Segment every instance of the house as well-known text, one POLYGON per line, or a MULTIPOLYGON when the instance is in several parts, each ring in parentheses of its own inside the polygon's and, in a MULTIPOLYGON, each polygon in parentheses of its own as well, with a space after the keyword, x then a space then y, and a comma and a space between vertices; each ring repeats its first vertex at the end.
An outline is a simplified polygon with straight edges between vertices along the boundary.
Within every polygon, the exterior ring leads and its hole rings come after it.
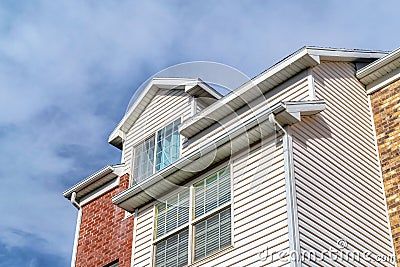
POLYGON ((400 128, 381 122, 382 106, 390 106, 393 110, 392 123, 398 123, 398 84, 388 85, 383 79, 398 80, 398 69, 388 73, 386 64, 398 65, 387 52, 309 47, 304 47, 265 71, 224 97, 203 80, 184 78, 154 78, 140 91, 126 114, 110 136, 109 143, 122 150, 121 163, 105 167, 63 193, 78 209, 77 227, 71 266, 344 266, 394 266, 394 245, 398 250, 396 235, 398 229, 395 200, 399 192, 393 188, 398 185, 390 179, 396 176, 394 160, 390 166, 383 159, 393 138, 385 136, 386 127, 392 127, 394 139, 400 128), (397 98, 388 104, 382 100, 384 93, 397 92, 397 98), (383 181, 385 185, 389 211, 388 216, 383 181))

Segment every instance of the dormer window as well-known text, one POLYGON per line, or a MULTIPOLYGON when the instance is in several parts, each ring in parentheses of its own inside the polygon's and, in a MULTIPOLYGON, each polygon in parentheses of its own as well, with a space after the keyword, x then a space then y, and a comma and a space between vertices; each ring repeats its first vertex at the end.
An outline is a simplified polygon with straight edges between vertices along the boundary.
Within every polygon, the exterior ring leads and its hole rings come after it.
POLYGON ((156 132, 157 133, 136 146, 134 150, 133 175, 133 179, 134 183, 140 183, 156 172, 168 166, 180 158, 180 137, 178 129, 182 119, 179 118, 156 132))

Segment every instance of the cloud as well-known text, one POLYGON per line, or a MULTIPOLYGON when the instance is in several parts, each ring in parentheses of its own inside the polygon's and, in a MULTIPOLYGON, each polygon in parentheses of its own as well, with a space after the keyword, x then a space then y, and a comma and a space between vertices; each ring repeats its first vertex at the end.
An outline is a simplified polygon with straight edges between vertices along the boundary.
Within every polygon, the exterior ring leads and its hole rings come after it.
POLYGON ((107 137, 123 115, 136 88, 150 76, 168 66, 187 61, 206 60, 220 62, 237 68, 250 76, 254 76, 278 60, 306 44, 355 48, 372 48, 390 50, 398 46, 397 40, 396 1, 378 5, 371 1, 362 5, 348 1, 345 7, 338 1, 288 1, 242 1, 233 3, 229 1, 207 1, 183 3, 179 1, 46 1, 42 0, 22 4, 17 1, 1 1, 0 6, 0 124, 0 160, 1 194, 0 213, 4 215, 0 221, 0 254, 9 256, 24 265, 41 266, 62 266, 70 259, 76 211, 61 195, 62 191, 107 164, 119 162, 120 152, 106 143, 107 137), (44 253, 31 248, 39 243, 43 246, 44 253), (382 6, 393 6, 389 10, 382 6))
POLYGON ((48 253, 40 248, 43 243, 43 240, 29 233, 20 232, 15 230, 10 233, 14 233, 14 238, 20 238, 22 235, 26 241, 29 241, 29 244, 25 244, 21 246, 15 247, 10 247, 4 243, 0 241, 0 266, 15 267, 25 266, 32 267, 55 266, 68 266, 69 260, 62 256, 58 256, 54 254, 48 253))

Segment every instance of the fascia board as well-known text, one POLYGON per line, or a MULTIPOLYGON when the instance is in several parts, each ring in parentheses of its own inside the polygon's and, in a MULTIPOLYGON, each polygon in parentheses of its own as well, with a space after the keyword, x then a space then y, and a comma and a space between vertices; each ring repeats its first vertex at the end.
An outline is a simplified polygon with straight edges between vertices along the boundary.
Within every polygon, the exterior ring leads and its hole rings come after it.
POLYGON ((66 198, 70 199, 73 192, 76 192, 81 190, 99 179, 112 172, 113 172, 113 168, 109 164, 101 169, 89 176, 70 188, 63 192, 63 196, 66 198))
POLYGON ((116 178, 123 174, 123 164, 119 164, 117 165, 111 165, 113 166, 108 165, 99 170, 86 178, 82 180, 75 185, 63 192, 63 196, 68 199, 70 199, 73 192, 77 192, 81 191, 110 174, 114 173, 116 178))
POLYGON ((388 53, 383 51, 369 50, 358 50, 344 49, 330 48, 310 47, 306 47, 307 52, 311 55, 320 57, 320 61, 355 61, 365 59, 374 59, 381 58, 387 55, 388 53))

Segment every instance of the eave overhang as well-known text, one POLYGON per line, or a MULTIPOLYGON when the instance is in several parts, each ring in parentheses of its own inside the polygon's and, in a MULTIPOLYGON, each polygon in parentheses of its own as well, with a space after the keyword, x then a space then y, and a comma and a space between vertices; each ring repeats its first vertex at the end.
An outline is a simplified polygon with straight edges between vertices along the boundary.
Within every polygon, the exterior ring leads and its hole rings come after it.
POLYGON ((106 184, 112 180, 122 175, 123 164, 118 165, 108 165, 84 179, 75 185, 63 192, 63 196, 68 199, 71 199, 72 193, 75 192, 76 194, 76 199, 78 200, 97 189, 106 184))
POLYGON ((356 74, 357 78, 366 86, 367 93, 370 94, 389 84, 393 83, 395 81, 400 79, 400 47, 384 57, 379 59, 359 70, 356 74))
POLYGON ((263 97, 265 93, 305 70, 317 66, 322 61, 371 61, 384 56, 388 53, 380 51, 358 50, 337 49, 313 47, 304 47, 265 71, 248 82, 244 84, 212 105, 203 110, 182 124, 180 128, 180 133, 189 139, 215 123, 215 122, 220 121, 234 111, 250 103, 260 97, 263 97))
POLYGON ((217 100, 221 98, 221 94, 199 78, 153 78, 138 96, 128 111, 120 122, 110 135, 108 141, 112 145, 122 150, 122 143, 125 138, 125 134, 132 126, 159 90, 185 90, 185 92, 194 97, 202 97, 213 98, 217 100))
POLYGON ((366 66, 358 71, 357 70, 356 77, 365 85, 367 85, 393 71, 400 67, 400 47, 392 52, 366 66))
POLYGON ((250 118, 245 121, 238 120, 235 127, 218 135, 212 140, 208 140, 206 144, 185 156, 173 164, 158 172, 139 184, 133 186, 112 198, 112 202, 127 211, 132 212, 136 209, 156 200, 194 178, 200 172, 208 167, 228 160, 230 156, 249 148, 253 144, 275 133, 275 126, 270 119, 271 113, 279 123, 283 125, 290 125, 299 121, 302 115, 310 115, 315 114, 325 109, 325 103, 322 99, 317 101, 291 102, 279 103, 271 107, 259 111, 250 118))

